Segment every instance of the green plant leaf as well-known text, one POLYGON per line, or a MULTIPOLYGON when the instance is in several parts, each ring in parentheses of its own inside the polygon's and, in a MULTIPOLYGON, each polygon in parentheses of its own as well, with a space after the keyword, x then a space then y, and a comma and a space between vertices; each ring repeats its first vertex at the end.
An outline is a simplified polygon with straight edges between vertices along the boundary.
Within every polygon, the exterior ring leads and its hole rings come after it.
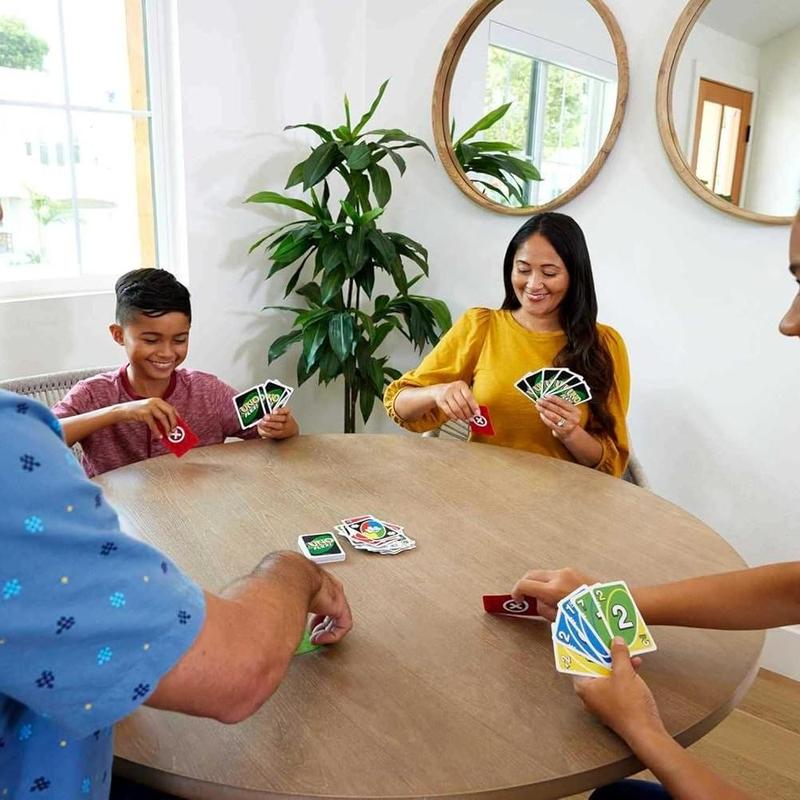
POLYGON ((300 386, 308 380, 317 370, 319 365, 315 364, 309 369, 306 364, 305 359, 301 357, 297 362, 296 372, 297 378, 297 385, 300 386))
POLYGON ((269 257, 277 264, 289 265, 302 256, 309 248, 313 246, 313 241, 309 232, 304 232, 303 229, 297 229, 289 233, 271 252, 269 257))
POLYGON ((245 202, 262 203, 269 203, 287 206, 305 213, 313 217, 317 216, 312 206, 301 200, 281 195, 275 192, 267 191, 262 191, 250 196, 245 202))
POLYGON ((371 339, 370 344, 371 352, 374 353, 381 345, 390 332, 396 328, 399 323, 394 319, 381 323, 375 327, 375 331, 371 339))
POLYGON ((363 135, 380 135, 379 143, 383 144, 389 142, 405 142, 414 147, 423 147, 433 158, 433 154, 426 142, 420 138, 411 135, 400 129, 375 129, 363 135))
POLYGON ((325 142, 312 151, 305 163, 303 177, 303 188, 307 189, 313 186, 328 175, 336 166, 341 161, 342 157, 336 142, 325 142))
POLYGON ((472 138, 477 133, 490 128, 506 114, 512 104, 509 102, 498 107, 489 112, 464 133, 459 138, 455 144, 457 145, 472 138))
POLYGON ((342 146, 340 149, 346 159, 347 166, 352 170, 360 171, 368 167, 371 161, 371 153, 367 144, 363 142, 356 143, 358 144, 342 146))
POLYGON ((333 269, 325 272, 321 285, 321 304, 325 305, 341 290, 345 280, 345 271, 343 265, 339 265, 333 269))
POLYGON ((274 310, 289 311, 298 314, 305 312, 308 309, 302 308, 285 306, 273 305, 263 306, 261 310, 274 310))
POLYGON ((377 218, 381 216, 384 212, 384 208, 376 207, 368 211, 360 217, 359 222, 362 225, 366 225, 372 222, 377 218))
POLYGON ((268 350, 268 363, 271 363, 285 353, 289 346, 298 341, 303 337, 303 330, 292 330, 292 331, 279 337, 273 341, 268 350))
POLYGON ((288 125, 284 127, 284 130, 303 128, 309 129, 316 133, 324 141, 332 142, 333 137, 330 131, 319 125, 311 123, 303 123, 301 124, 288 125))
POLYGON ((368 166, 368 173, 370 177, 374 194, 378 205, 384 208, 388 203, 392 194, 391 180, 388 171, 379 164, 375 163, 368 166))
POLYGON ((291 277, 286 286, 284 292, 284 297, 288 297, 288 296, 292 291, 295 287, 299 279, 300 275, 307 260, 307 258, 303 260, 300 266, 291 277))
POLYGON ((351 203, 346 200, 342 200, 340 203, 343 209, 346 214, 354 223, 358 222, 360 216, 357 210, 351 203))
POLYGON ((405 173, 406 169, 406 163, 403 157, 398 154, 392 149, 384 149, 384 152, 388 153, 388 154, 393 161, 397 168, 401 176, 405 173))
POLYGON ((521 150, 522 148, 507 142, 477 140, 469 143, 469 147, 470 147, 479 152, 484 152, 488 151, 497 152, 512 152, 521 150))
POLYGON ((306 370, 311 370, 317 362, 320 347, 325 340, 327 335, 327 324, 325 318, 305 328, 303 335, 303 358, 306 370))
POLYGON ((341 363, 336 355, 330 347, 323 344, 322 353, 319 359, 319 367, 320 379, 326 384, 335 379, 342 373, 342 368, 341 363))
POLYGON ((335 354, 341 363, 346 361, 351 355, 354 331, 353 320, 349 313, 344 312, 334 315, 329 322, 328 333, 328 339, 335 354))
POLYGON ((376 396, 371 389, 367 390, 362 385, 362 387, 359 393, 359 404, 362 417, 365 424, 368 420, 374 407, 376 396))
POLYGON ((355 277, 356 282, 359 288, 364 291, 367 297, 371 297, 374 286, 375 276, 374 266, 371 261, 367 261, 355 277))
POLYGON ((347 277, 354 277, 362 268, 367 255, 366 240, 366 230, 362 227, 354 227, 352 234, 347 240, 346 247, 348 264, 346 270, 347 277))
POLYGON ((432 314, 437 325, 441 332, 444 333, 452 327, 452 319, 447 305, 440 299, 425 296, 411 295, 409 300, 418 302, 428 309, 432 314))
POLYGON ((376 97, 368 110, 361 118, 359 122, 353 131, 353 134, 357 136, 374 114, 380 103, 384 94, 386 88, 389 82, 388 78, 380 86, 376 97))
POLYGON ((286 184, 284 188, 288 189, 298 184, 302 183, 305 165, 305 160, 293 166, 286 184))
POLYGON ((322 306, 324 305, 321 298, 321 291, 320 287, 317 283, 312 281, 306 284, 297 290, 297 294, 306 297, 314 306, 322 306))
POLYGON ((367 232, 367 240, 371 246, 374 254, 377 265, 389 272, 393 263, 397 262, 399 257, 396 249, 391 239, 375 227, 367 232))

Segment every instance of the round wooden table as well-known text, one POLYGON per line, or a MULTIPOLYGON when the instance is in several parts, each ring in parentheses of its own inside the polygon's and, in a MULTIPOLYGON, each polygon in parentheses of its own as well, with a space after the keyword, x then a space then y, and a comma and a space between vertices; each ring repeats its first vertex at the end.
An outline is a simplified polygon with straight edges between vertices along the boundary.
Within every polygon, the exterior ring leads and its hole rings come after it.
MULTIPOLYGON (((168 455, 116 470, 97 479, 120 514, 124 528, 163 550, 203 586, 214 591, 247 572, 270 550, 295 549, 298 534, 330 530, 341 518, 367 513, 401 524, 417 542, 417 549, 390 557, 356 551, 342 539, 348 560, 330 567, 344 583, 357 621, 352 634, 338 646, 296 657, 281 688, 255 716, 236 726, 143 708, 117 726, 117 770, 137 781, 196 800, 257 797, 404 798, 467 796, 486 798, 556 798, 583 791, 637 771, 641 767, 624 744, 582 710, 568 677, 554 671, 549 624, 488 616, 482 609, 481 594, 506 592, 527 568, 573 566, 601 579, 624 579, 633 585, 739 568, 744 562, 722 538, 692 516, 649 492, 576 465, 505 448, 400 435, 303 436, 280 443, 250 441, 195 449, 180 460, 168 455)), ((763 634, 655 628, 658 652, 645 656, 642 672, 658 700, 667 728, 683 745, 695 741, 725 717, 743 696, 755 675, 763 634)))

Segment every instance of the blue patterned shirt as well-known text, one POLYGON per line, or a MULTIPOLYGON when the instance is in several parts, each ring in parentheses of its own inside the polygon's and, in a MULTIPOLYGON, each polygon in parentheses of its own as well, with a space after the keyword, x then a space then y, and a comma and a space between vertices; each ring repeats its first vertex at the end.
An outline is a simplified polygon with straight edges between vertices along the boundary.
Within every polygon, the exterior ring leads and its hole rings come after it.
POLYGON ((0 390, 0 688, 0 800, 26 798, 108 798, 113 750, 112 725, 143 703, 198 635, 206 611, 202 591, 154 548, 121 533, 116 513, 105 501, 99 488, 86 478, 71 450, 64 445, 59 422, 42 404, 0 390))

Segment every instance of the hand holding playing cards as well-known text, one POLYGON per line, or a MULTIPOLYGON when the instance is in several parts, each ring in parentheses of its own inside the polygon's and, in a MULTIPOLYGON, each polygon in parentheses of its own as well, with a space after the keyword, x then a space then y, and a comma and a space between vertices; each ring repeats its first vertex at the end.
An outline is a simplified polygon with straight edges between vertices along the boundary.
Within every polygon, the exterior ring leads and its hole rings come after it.
POLYGON ((127 422, 143 422, 147 424, 156 439, 163 439, 163 431, 171 432, 178 423, 178 414, 174 407, 160 398, 153 397, 146 399, 128 402, 120 405, 119 408, 123 416, 123 420, 127 422))
POLYGON ((311 641, 315 644, 331 644, 341 641, 353 627, 352 615, 345 595, 342 583, 335 578, 328 572, 320 568, 321 586, 310 603, 309 610, 314 616, 311 625, 311 641))
POLYGON ((471 391, 470 387, 462 380, 449 383, 436 384, 430 388, 436 406, 447 415, 450 420, 454 421, 458 420, 467 421, 480 413, 480 408, 471 391))
POLYGON ((553 623, 556 617, 558 602, 583 584, 590 585, 596 582, 593 579, 569 568, 558 570, 532 570, 526 573, 513 587, 511 595, 518 600, 525 596, 536 599, 538 613, 553 623))
POLYGON ((536 403, 542 422, 552 431, 552 435, 562 441, 568 438, 580 425, 580 411, 575 405, 556 395, 548 395, 540 398, 536 403))
POLYGON ((277 440, 293 437, 299 433, 299 426, 291 411, 288 407, 283 407, 265 415, 258 423, 257 428, 259 436, 263 439, 266 438, 277 440))
POLYGON ((634 742, 639 738, 652 734, 666 734, 654 697, 644 681, 636 672, 641 660, 637 657, 631 658, 627 647, 622 639, 617 636, 611 644, 612 668, 610 676, 603 678, 573 678, 575 690, 586 708, 608 727, 613 730, 635 750, 634 742))

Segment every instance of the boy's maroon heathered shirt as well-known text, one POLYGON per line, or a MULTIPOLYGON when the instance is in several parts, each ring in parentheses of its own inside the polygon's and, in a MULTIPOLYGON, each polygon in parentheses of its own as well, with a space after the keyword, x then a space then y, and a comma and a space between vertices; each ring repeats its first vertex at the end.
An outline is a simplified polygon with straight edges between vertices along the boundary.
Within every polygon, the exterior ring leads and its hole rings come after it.
MULTIPOLYGON (((247 439, 258 437, 257 428, 241 429, 232 400, 238 392, 212 374, 188 369, 177 369, 173 374, 163 399, 173 406, 199 438, 199 446, 221 443, 228 437, 247 439)), ((130 422, 111 425, 88 436, 80 443, 83 450, 82 464, 89 477, 132 463, 169 452, 152 434, 145 422, 130 422)), ((118 370, 101 374, 79 382, 70 391, 52 410, 56 417, 63 418, 85 413, 118 404, 144 399, 134 391, 127 376, 127 364, 118 370)))

